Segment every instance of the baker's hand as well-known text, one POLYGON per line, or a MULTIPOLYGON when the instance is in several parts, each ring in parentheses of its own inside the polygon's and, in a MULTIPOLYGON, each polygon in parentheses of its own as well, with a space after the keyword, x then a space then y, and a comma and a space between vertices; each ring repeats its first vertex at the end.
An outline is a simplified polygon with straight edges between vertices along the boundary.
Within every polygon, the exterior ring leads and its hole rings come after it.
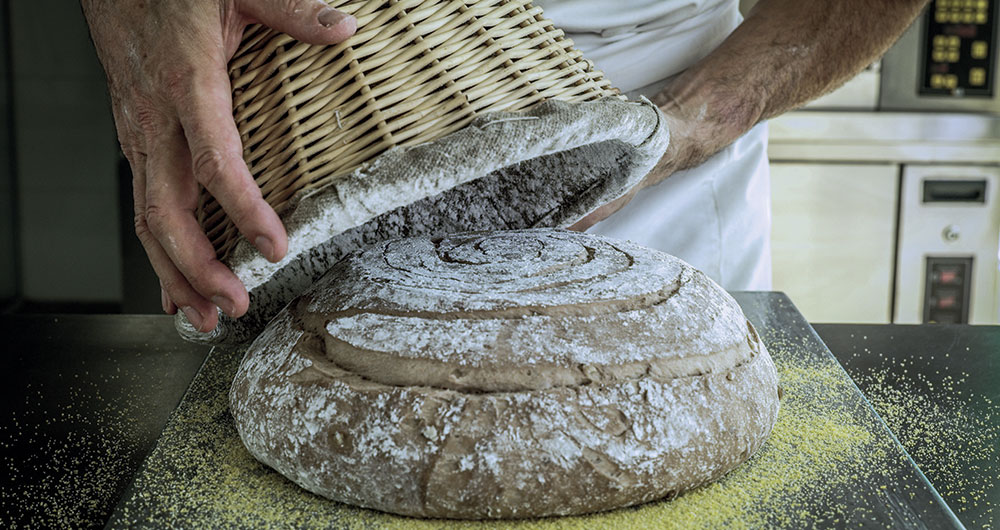
POLYGON ((631 201, 640 190, 656 182, 662 181, 667 175, 660 176, 658 171, 654 168, 642 181, 631 188, 622 196, 610 202, 604 204, 585 216, 581 219, 567 228, 573 230, 582 232, 587 230, 594 225, 615 213, 631 201))
POLYGON ((642 182, 623 197, 598 209, 570 228, 584 230, 618 210, 645 187, 660 182, 676 171, 696 166, 740 137, 758 123, 797 107, 832 90, 852 77, 884 53, 912 22, 928 0, 905 0, 890 2, 870 2, 866 0, 843 0, 835 2, 803 2, 796 0, 758 0, 742 23, 714 50, 671 79, 664 89, 651 100, 665 113, 670 133, 670 144, 662 161, 642 182))
POLYGON ((217 259, 213 247, 194 216, 200 184, 214 196, 240 231, 271 261, 279 261, 287 251, 287 236, 277 215, 266 202, 243 161, 241 141, 232 114, 231 88, 226 67, 236 50, 247 25, 259 22, 310 44, 332 44, 350 37, 356 29, 356 20, 318 0, 81 0, 99 57, 106 71, 119 141, 132 169, 136 232, 161 283, 164 311, 173 314, 179 306, 193 325, 204 333, 217 326, 217 307, 233 317, 244 315, 249 305, 248 294, 236 275, 217 259))

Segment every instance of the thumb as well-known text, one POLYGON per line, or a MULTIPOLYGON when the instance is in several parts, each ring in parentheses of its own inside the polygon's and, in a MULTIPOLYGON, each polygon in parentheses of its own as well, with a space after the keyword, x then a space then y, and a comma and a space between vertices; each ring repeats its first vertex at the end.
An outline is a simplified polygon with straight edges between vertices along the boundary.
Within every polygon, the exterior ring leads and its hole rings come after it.
POLYGON ((330 7, 320 0, 244 0, 239 3, 243 12, 257 21, 273 29, 287 34, 298 40, 311 44, 335 44, 347 39, 355 33, 358 21, 352 16, 330 7))

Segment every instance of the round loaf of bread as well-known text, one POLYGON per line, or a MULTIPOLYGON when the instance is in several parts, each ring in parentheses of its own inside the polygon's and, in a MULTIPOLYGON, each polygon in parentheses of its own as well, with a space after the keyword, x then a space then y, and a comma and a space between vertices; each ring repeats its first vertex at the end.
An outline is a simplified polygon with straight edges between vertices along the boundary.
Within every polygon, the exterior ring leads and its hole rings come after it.
POLYGON ((459 234, 447 237, 391 240, 345 258, 304 294, 278 314, 246 352, 231 391, 231 408, 242 441, 255 457, 309 491, 344 503, 411 516, 451 518, 515 518, 588 513, 667 498, 718 478, 749 458, 768 437, 779 409, 776 370, 763 343, 732 297, 706 276, 674 257, 633 244, 574 232, 548 229, 459 234))

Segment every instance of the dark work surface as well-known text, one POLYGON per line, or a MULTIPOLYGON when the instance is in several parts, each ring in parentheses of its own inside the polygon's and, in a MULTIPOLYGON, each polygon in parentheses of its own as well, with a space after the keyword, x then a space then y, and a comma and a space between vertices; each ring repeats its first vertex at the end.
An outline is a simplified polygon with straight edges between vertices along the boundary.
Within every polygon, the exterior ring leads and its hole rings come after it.
POLYGON ((1000 326, 930 325, 879 325, 815 324, 814 328, 892 429, 961 520, 970 528, 994 527, 1000 519, 1000 417, 1000 326))
MULTIPOLYGON (((70 316, 0 316, 5 366, 1 380, 7 409, 0 430, 0 457, 7 472, 0 488, 0 527, 101 527, 158 437, 169 414, 177 405, 208 352, 208 348, 183 342, 175 333, 169 316, 94 316, 74 315, 70 316)), ((821 359, 829 354, 785 296, 768 292, 736 295, 767 341, 777 333, 802 339, 803 352, 821 359)), ((884 345, 886 356, 899 347, 899 333, 885 343, 874 343, 882 326, 817 326, 842 357, 867 348, 873 352, 884 345), (845 342, 851 335, 866 337, 867 344, 845 342)), ((946 327, 912 327, 917 344, 945 344, 978 352, 979 344, 996 353, 996 330, 981 332, 957 325, 953 334, 946 327)), ((923 486, 919 473, 907 466, 899 466, 900 478, 890 488, 914 488, 920 494, 921 522, 930 529, 952 525, 947 507, 937 505, 932 488, 923 486)), ((841 521, 853 527, 912 523, 906 507, 891 506, 879 521, 841 521)), ((988 373, 977 368, 969 375, 988 373)), ((996 356, 989 366, 996 369, 996 356)), ((854 362, 845 358, 850 370, 854 362)))
POLYGON ((0 428, 0 463, 5 471, 0 487, 0 528, 101 527, 144 458, 154 445, 166 421, 208 353, 209 348, 184 342, 175 332, 170 316, 78 315, 0 316, 4 371, 0 377, 5 410, 0 428))
MULTIPOLYGON (((783 380, 785 421, 780 418, 771 442, 741 468, 719 482, 744 480, 749 486, 743 494, 714 499, 736 504, 734 524, 747 524, 748 515, 765 528, 962 528, 958 520, 902 449, 823 343, 785 295, 778 293, 736 293, 736 297, 768 347, 783 380), (793 464, 783 468, 780 459, 787 457, 793 464)), ((211 353, 176 412, 168 422, 160 443, 148 458, 108 523, 108 528, 153 527, 285 528, 294 520, 297 525, 335 528, 373 527, 406 524, 407 519, 344 505, 318 498, 275 476, 275 472, 256 463, 242 448, 224 397, 243 352, 241 348, 217 348, 211 353)), ((685 500, 685 495, 674 501, 655 502, 633 509, 630 527, 660 527, 672 508, 685 500)), ((555 520, 536 520, 537 529, 563 523, 569 527, 609 527, 621 511, 555 520)), ((695 510, 671 522, 690 529, 706 526, 695 510)), ((429 527, 447 527, 444 521, 431 521, 429 527)))

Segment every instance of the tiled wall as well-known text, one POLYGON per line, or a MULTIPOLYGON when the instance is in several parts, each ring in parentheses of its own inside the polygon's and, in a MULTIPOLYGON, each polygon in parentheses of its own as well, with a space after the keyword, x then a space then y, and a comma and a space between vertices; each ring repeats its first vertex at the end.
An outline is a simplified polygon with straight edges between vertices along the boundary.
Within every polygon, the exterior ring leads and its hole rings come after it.
POLYGON ((19 210, 20 252, 23 296, 26 300, 49 302, 85 302, 116 303, 122 299, 117 166, 118 150, 103 73, 91 43, 79 3, 60 0, 10 1, 15 140, 19 210))

